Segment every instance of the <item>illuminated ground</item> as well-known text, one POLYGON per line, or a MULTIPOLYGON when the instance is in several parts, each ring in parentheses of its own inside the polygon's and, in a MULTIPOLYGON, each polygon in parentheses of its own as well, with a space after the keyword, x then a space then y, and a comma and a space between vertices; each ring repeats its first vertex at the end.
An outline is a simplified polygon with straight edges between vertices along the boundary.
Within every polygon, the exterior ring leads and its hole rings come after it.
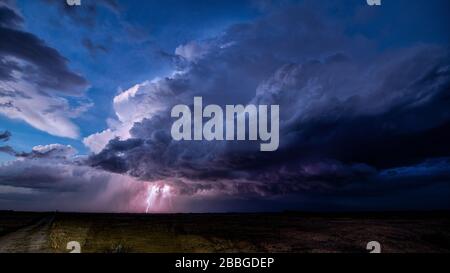
POLYGON ((129 214, 84 214, 0 212, 0 252, 68 252, 65 247, 69 241, 79 241, 84 252, 268 252, 365 252, 368 241, 377 241, 381 243, 383 252, 450 252, 450 213, 438 213, 344 214, 312 214, 290 213, 268 214, 165 214, 161 215, 129 214))

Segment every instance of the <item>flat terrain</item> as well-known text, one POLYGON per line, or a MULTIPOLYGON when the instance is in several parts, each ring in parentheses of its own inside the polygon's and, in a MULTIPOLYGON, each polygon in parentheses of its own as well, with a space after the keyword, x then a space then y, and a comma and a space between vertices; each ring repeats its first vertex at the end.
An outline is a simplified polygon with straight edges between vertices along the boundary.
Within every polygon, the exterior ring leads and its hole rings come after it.
POLYGON ((82 252, 88 253, 93 252, 109 253, 120 252, 152 252, 163 253, 180 252, 199 253, 222 252, 230 253, 241 252, 286 252, 293 253, 367 252, 366 246, 369 241, 378 241, 382 247, 382 252, 394 253, 429 252, 450 252, 450 212, 432 213, 371 213, 349 214, 309 214, 292 212, 286 213, 246 214, 81 214, 59 213, 23 213, 6 211, 0 213, 0 252, 50 252, 63 253, 70 252, 66 248, 68 242, 75 241, 80 243, 82 252))

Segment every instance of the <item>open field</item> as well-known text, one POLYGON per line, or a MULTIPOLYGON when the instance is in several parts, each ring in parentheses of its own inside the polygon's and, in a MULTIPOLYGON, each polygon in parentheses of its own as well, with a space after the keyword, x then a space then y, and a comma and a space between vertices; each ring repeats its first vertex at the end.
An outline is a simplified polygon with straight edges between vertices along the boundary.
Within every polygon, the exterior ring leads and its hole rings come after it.
POLYGON ((327 214, 281 213, 252 214, 96 214, 46 213, 22 213, 5 211, 0 213, 0 252, 46 252, 67 253, 66 246, 69 241, 77 241, 81 244, 82 252, 88 253, 93 252, 109 253, 120 252, 156 252, 168 253, 177 252, 200 253, 223 252, 229 253, 242 252, 308 252, 366 252, 366 246, 369 241, 377 241, 381 243, 383 252, 450 252, 450 212, 434 213, 393 213, 327 214))

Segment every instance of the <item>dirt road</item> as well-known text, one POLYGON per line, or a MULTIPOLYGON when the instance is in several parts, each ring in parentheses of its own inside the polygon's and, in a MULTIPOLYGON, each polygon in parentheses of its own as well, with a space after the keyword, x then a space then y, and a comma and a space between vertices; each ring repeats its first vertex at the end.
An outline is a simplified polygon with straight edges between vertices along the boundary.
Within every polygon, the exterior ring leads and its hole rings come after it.
POLYGON ((54 216, 46 216, 41 219, 35 223, 8 234, 0 238, 0 253, 42 253, 49 252, 48 239, 49 234, 51 225, 54 220, 54 216))

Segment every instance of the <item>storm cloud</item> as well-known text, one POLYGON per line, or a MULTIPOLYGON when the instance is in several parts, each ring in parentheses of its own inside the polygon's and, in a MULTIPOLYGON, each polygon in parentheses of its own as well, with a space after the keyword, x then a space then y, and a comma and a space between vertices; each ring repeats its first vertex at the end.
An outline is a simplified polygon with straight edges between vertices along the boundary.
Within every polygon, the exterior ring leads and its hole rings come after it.
POLYGON ((0 141, 8 141, 11 136, 11 133, 7 131, 3 131, 5 132, 1 132, 0 135, 0 141))
POLYGON ((91 166, 110 171, 130 175, 145 181, 165 181, 181 194, 193 195, 208 192, 244 196, 275 196, 291 194, 318 194, 336 196, 344 193, 384 195, 396 186, 406 191, 438 184, 448 189, 448 179, 450 148, 447 140, 450 136, 450 61, 449 48, 430 44, 419 44, 378 52, 375 41, 346 34, 343 28, 336 31, 337 23, 305 8, 290 7, 255 22, 234 25, 221 35, 211 39, 191 42, 176 49, 176 53, 185 63, 171 76, 139 84, 117 96, 114 105, 118 119, 114 126, 105 131, 86 138, 84 142, 96 152, 88 161, 91 166), (191 105, 194 96, 202 96, 205 104, 280 104, 280 149, 272 153, 261 153, 254 142, 175 142, 170 135, 170 108, 179 103, 191 105), (426 169, 427 177, 413 172, 417 169, 426 169), (408 176, 397 173, 402 170, 410 169, 408 176), (443 167, 436 169, 433 163, 443 167))
POLYGON ((57 50, 49 46, 37 36, 24 30, 22 25, 24 20, 11 4, 0 3, 0 61, 0 113, 10 118, 23 120, 34 127, 54 135, 66 137, 75 138, 79 136, 78 127, 69 120, 87 104, 80 99, 80 108, 70 106, 69 102, 66 97, 81 98, 88 85, 86 79, 69 68, 68 60, 61 55, 57 50))
MULTIPOLYGON (((145 183, 140 183, 127 176, 118 175, 94 169, 83 164, 83 157, 77 156, 78 152, 73 147, 57 144, 34 147, 31 152, 18 152, 9 146, 0 146, 0 152, 6 153, 16 157, 16 160, 0 164, 0 210, 13 206, 18 209, 48 210, 84 211, 99 212, 107 211, 112 212, 145 212, 148 187, 145 183)), ((0 135, 0 140, 7 141, 12 134, 5 132, 0 135)))

